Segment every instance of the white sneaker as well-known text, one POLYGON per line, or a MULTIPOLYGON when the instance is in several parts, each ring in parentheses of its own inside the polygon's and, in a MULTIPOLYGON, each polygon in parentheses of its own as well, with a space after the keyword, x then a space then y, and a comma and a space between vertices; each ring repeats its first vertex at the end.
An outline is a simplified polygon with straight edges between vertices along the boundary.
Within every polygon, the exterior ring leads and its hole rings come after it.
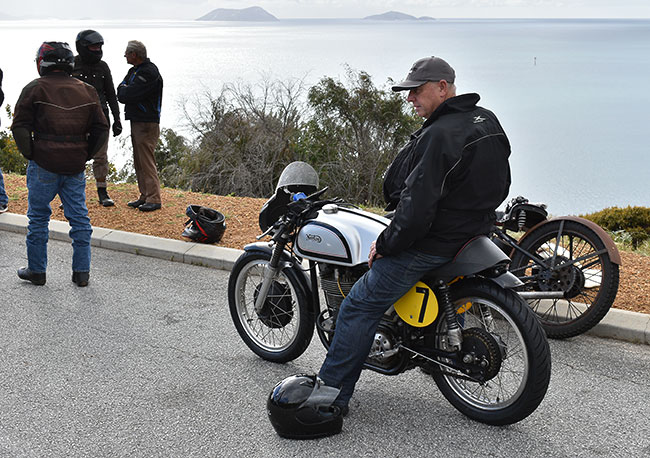
POLYGON ((2 213, 7 212, 8 208, 8 206, 4 204, 0 205, 0 213, 2 213))

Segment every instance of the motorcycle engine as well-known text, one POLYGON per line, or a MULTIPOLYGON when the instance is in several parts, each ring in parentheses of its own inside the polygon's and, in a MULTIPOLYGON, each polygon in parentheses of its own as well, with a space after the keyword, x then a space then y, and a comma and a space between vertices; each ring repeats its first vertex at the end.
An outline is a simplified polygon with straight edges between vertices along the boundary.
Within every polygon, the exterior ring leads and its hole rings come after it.
POLYGON ((392 368, 399 362, 398 349, 396 345, 396 339, 391 326, 386 323, 381 323, 376 331, 374 340, 366 362, 372 365, 378 366, 384 369, 388 370, 392 368))
MULTIPOLYGON (((322 330, 333 336, 336 319, 341 303, 349 293, 352 287, 368 269, 367 264, 353 267, 347 267, 325 264, 319 264, 319 272, 321 288, 323 290, 327 305, 327 309, 317 318, 317 326, 322 330)), ((397 354, 395 333, 393 331, 393 323, 383 319, 376 332, 367 362, 369 364, 383 368, 388 370, 395 366, 399 358, 397 354)))
POLYGON ((327 264, 319 264, 319 274, 321 287, 324 293, 328 308, 337 313, 341 303, 358 279, 368 270, 368 266, 345 267, 327 264))

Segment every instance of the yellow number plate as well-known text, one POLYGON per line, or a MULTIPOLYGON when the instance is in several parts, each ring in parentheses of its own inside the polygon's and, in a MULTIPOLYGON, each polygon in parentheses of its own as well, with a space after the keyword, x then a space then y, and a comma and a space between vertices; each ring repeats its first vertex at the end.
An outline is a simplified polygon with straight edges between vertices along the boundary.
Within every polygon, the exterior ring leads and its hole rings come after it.
POLYGON ((418 282, 403 296, 394 304, 394 308, 401 319, 410 325, 416 327, 424 327, 430 325, 436 318, 438 314, 438 303, 435 295, 432 289, 422 282, 418 282))

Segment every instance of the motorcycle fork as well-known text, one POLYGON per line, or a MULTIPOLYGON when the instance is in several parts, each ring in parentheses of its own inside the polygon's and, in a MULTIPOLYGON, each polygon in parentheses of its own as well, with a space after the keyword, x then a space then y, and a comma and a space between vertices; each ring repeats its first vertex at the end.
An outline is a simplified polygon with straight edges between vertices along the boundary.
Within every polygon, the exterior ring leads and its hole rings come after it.
POLYGON ((259 313, 263 309, 268 293, 273 281, 277 278, 277 273, 291 263, 280 263, 285 244, 278 242, 273 249, 270 261, 264 268, 262 283, 255 304, 255 311, 259 313))
POLYGON ((309 264, 310 278, 312 293, 312 302, 314 306, 314 313, 316 317, 320 312, 320 300, 318 284, 318 279, 316 267, 316 262, 312 260, 309 260, 309 264))

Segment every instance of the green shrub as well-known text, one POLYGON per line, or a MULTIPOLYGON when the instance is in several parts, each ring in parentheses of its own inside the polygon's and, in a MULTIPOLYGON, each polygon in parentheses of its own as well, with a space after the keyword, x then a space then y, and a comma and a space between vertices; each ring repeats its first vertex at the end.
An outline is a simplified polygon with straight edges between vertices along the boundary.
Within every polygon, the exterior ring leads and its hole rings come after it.
POLYGON ((583 215, 584 218, 591 220, 608 231, 612 232, 616 240, 625 243, 630 243, 635 250, 646 240, 650 238, 650 208, 638 206, 629 206, 624 208, 614 207, 610 207, 588 215, 583 215))
POLYGON ((22 175, 26 175, 27 161, 19 152, 12 135, 8 131, 2 130, 0 133, 0 168, 3 172, 10 173, 14 173, 22 175))

